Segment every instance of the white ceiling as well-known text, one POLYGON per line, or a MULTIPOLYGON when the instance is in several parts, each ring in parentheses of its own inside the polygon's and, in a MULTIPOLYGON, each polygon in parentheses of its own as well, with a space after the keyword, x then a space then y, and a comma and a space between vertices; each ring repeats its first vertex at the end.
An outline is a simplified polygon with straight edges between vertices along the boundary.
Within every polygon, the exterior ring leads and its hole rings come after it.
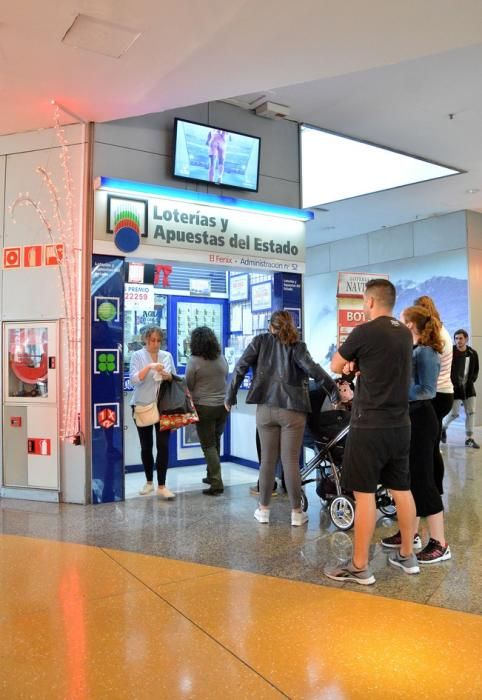
POLYGON ((468 174, 329 205, 327 213, 319 213, 308 234, 309 245, 459 209, 482 209, 482 98, 480 87, 482 60, 482 2, 475 0, 406 0, 403 4, 381 0, 348 0, 338 3, 316 0, 299 0, 295 3, 269 0, 178 0, 175 4, 164 0, 62 0, 21 0, 8 4, 4 0, 0 20, 0 135, 52 126, 52 97, 86 121, 105 121, 242 95, 242 106, 264 94, 274 101, 290 105, 293 118, 466 170, 468 174), (79 13, 100 22, 95 40, 105 36, 105 49, 121 55, 118 59, 61 42, 79 13), (129 49, 123 54, 118 43, 125 35, 129 49), (471 187, 481 192, 466 194, 471 187))

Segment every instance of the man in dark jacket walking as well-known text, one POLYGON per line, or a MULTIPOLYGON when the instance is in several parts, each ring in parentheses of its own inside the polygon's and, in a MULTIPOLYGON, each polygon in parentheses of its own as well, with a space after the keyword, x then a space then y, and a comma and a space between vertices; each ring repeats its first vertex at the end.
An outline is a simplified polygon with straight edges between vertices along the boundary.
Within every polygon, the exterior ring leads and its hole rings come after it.
POLYGON ((451 370, 451 378, 454 388, 454 401, 452 409, 444 420, 441 439, 444 444, 447 440, 446 430, 449 424, 459 416, 462 404, 465 412, 466 446, 479 449, 479 445, 475 441, 473 435, 476 407, 476 398, 475 383, 478 377, 479 369, 478 353, 468 345, 468 334, 466 330, 458 329, 454 335, 453 356, 451 370))

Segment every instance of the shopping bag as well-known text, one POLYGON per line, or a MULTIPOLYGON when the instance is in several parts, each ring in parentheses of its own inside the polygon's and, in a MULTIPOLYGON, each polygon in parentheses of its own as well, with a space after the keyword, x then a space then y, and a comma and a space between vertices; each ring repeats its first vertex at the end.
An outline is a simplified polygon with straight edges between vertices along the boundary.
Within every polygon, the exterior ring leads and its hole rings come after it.
POLYGON ((166 430, 175 430, 189 424, 199 422, 199 418, 190 393, 182 378, 172 374, 172 382, 164 381, 160 387, 158 397, 158 407, 160 416, 159 421, 161 431, 166 430))

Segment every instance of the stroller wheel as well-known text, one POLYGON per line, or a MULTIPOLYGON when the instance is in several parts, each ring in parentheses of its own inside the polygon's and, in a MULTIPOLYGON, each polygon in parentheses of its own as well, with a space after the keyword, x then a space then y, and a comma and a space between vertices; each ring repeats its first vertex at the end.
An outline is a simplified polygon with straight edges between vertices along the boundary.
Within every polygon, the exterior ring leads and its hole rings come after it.
POLYGON ((301 490, 301 506, 302 512, 306 512, 308 508, 308 499, 305 492, 303 488, 301 490))
POLYGON ((392 497, 389 490, 383 487, 379 487, 376 493, 376 504, 379 511, 384 515, 391 517, 396 517, 396 507, 392 497))
POLYGON ((334 498, 330 505, 330 516, 334 525, 341 530, 347 530, 351 528, 354 523, 355 505, 353 500, 346 496, 342 495, 334 498))

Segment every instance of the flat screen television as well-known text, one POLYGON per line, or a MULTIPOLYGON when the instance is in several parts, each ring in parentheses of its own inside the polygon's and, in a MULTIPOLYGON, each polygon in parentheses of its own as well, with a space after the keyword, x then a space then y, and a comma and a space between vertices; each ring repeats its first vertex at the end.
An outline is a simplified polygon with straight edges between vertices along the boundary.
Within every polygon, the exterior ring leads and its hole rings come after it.
POLYGON ((181 179, 212 184, 224 188, 233 188, 258 192, 260 149, 260 138, 185 120, 176 118, 174 128, 173 176, 181 179))

